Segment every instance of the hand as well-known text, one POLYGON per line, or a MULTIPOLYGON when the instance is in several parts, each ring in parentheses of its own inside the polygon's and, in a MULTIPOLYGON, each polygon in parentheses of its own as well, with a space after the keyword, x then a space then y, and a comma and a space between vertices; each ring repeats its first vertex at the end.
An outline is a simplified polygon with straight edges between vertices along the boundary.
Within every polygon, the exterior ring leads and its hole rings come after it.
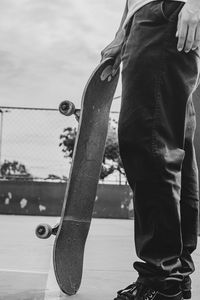
POLYGON ((200 1, 198 0, 188 0, 184 6, 183 7, 179 14, 178 21, 176 36, 177 38, 178 36, 178 42, 177 47, 178 51, 182 51, 183 50, 183 48, 186 53, 190 51, 191 49, 194 50, 200 46, 200 1))
POLYGON ((124 40, 125 35, 123 31, 122 31, 118 33, 115 38, 106 48, 102 50, 101 55, 101 61, 109 57, 111 57, 115 60, 112 71, 112 73, 113 77, 116 73, 120 65, 121 61, 121 52, 124 40))

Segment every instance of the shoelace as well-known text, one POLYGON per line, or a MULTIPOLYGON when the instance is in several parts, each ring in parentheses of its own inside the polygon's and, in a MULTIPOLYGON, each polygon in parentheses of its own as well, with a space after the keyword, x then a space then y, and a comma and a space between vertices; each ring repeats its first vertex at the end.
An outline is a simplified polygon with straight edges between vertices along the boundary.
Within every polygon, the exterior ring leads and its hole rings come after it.
POLYGON ((129 300, 133 299, 134 300, 134 295, 136 292, 138 285, 137 283, 134 283, 128 286, 124 289, 118 291, 117 294, 117 298, 113 299, 116 300, 129 300))
POLYGON ((116 300, 134 300, 137 292, 138 290, 141 295, 141 299, 145 300, 149 300, 153 299, 153 298, 156 293, 156 291, 142 285, 143 284, 138 283, 134 283, 117 292, 117 298, 113 299, 116 300))
POLYGON ((147 289, 146 293, 144 295, 144 300, 149 300, 153 299, 153 298, 156 293, 156 291, 151 289, 147 289))

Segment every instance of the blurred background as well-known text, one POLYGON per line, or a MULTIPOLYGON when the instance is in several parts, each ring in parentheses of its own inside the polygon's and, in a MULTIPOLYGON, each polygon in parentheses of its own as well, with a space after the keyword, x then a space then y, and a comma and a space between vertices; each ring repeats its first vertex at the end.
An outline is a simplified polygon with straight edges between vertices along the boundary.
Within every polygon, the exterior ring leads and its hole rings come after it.
MULTIPOLYGON (((100 61, 100 54, 102 49, 111 42, 118 28, 126 1, 112 0, 17 0, 0 0, 0 181, 0 213, 60 215, 65 188, 68 179, 74 142, 76 137, 77 123, 74 117, 65 117, 58 112, 58 107, 61 101, 67 99, 73 101, 78 109, 80 108, 83 89, 91 73, 100 61)), ((133 197, 126 180, 119 156, 117 137, 117 129, 120 106, 121 80, 119 82, 111 110, 107 145, 95 205, 94 215, 100 217, 132 218, 133 207, 132 202, 133 197)), ((194 100, 197 112, 197 121, 196 146, 198 163, 200 166, 200 123, 199 119, 200 111, 200 93, 198 88, 194 100)))
MULTIPOLYGON (((119 25, 126 1, 106 0, 97 1, 91 0, 33 0, 0 0, 0 144, 0 168, 1 172, 0 205, 0 212, 14 214, 59 215, 71 164, 71 143, 74 145, 76 135, 77 123, 73 117, 65 117, 58 112, 58 107, 61 101, 67 99, 73 101, 78 109, 80 108, 83 89, 91 73, 100 61, 101 50, 112 41, 119 25)), ((96 206, 102 206, 94 211, 95 216, 114 216, 112 212, 114 200, 117 210, 115 217, 128 217, 133 208, 131 202, 132 196, 126 180, 118 153, 117 134, 117 125, 120 106, 121 82, 119 82, 111 110, 107 145, 109 149, 106 154, 112 159, 104 159, 96 201, 96 206), (110 213, 105 207, 110 200, 110 213)))

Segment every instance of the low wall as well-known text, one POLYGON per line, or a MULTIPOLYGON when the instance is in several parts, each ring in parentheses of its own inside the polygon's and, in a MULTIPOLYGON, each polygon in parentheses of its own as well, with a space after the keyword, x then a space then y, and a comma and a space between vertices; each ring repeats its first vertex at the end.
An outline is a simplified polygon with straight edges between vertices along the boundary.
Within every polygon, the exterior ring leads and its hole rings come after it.
MULTIPOLYGON (((0 181, 0 214, 38 215, 60 216, 66 185, 66 183, 40 182, 29 181, 0 181)), ((133 214, 132 198, 129 187, 126 185, 109 185, 99 184, 95 201, 93 216, 103 218, 132 218, 133 214)))

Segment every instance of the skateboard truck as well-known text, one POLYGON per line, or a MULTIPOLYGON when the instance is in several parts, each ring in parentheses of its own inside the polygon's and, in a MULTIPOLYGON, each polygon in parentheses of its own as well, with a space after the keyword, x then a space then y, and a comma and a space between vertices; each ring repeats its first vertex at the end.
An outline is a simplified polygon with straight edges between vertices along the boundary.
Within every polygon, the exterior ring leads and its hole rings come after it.
POLYGON ((75 117, 78 122, 80 118, 80 109, 76 109, 74 103, 70 102, 72 101, 65 100, 60 103, 59 108, 60 113, 66 116, 70 116, 74 114, 75 117))
MULTIPOLYGON (((41 239, 46 239, 50 237, 52 235, 56 235, 58 231, 59 225, 59 223, 52 227, 51 225, 45 223, 41 223, 43 224, 40 224, 36 227, 35 232, 36 236, 41 239)), ((61 113, 66 116, 70 116, 74 114, 75 117, 78 122, 80 118, 80 109, 76 109, 74 103, 70 102, 72 101, 65 100, 60 103, 59 108, 60 113, 61 113)))
POLYGON ((43 224, 39 224, 36 228, 35 232, 37 237, 41 239, 46 239, 50 237, 52 235, 56 235, 59 227, 59 226, 58 222, 54 227, 52 227, 48 224, 44 223, 43 224))

